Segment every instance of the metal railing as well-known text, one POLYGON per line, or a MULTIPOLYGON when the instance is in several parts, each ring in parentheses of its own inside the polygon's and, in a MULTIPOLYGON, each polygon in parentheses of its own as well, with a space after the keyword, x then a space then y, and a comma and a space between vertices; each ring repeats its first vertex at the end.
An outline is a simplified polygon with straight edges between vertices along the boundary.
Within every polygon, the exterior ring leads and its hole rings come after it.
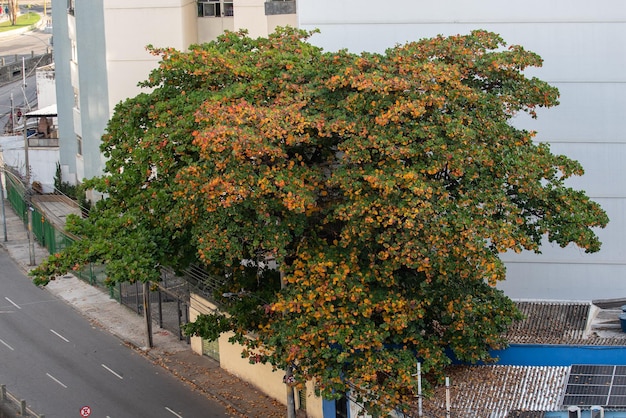
POLYGON ((49 64, 53 62, 53 54, 50 52, 44 54, 36 55, 32 53, 29 55, 18 55, 2 57, 0 59, 0 86, 17 80, 21 80, 24 76, 32 71, 36 68, 49 64))
POLYGON ((20 416, 27 417, 32 417, 43 418, 46 417, 42 414, 38 414, 32 410, 28 407, 25 400, 19 398, 12 394, 6 389, 6 385, 0 383, 0 405, 5 405, 6 403, 10 403, 12 407, 16 409, 20 416))
MULTIPOLYGON (((170 268, 161 268, 161 280, 150 293, 152 316, 162 329, 166 329, 178 335, 180 340, 189 340, 182 332, 182 326, 189 321, 189 315, 190 293, 196 293, 214 302, 214 294, 223 284, 223 280, 212 276, 199 266, 192 265, 179 276, 170 268)), ((29 206, 32 213, 32 235, 52 255, 68 247, 79 238, 65 232, 60 225, 56 224, 47 218, 43 210, 29 203, 29 196, 18 176, 5 176, 8 201, 26 226, 28 222, 29 206)), ((137 283, 117 283, 111 286, 106 280, 105 265, 91 263, 83 268, 72 272, 74 276, 94 286, 107 290, 111 298, 133 310, 139 315, 143 315, 143 288, 137 283)))

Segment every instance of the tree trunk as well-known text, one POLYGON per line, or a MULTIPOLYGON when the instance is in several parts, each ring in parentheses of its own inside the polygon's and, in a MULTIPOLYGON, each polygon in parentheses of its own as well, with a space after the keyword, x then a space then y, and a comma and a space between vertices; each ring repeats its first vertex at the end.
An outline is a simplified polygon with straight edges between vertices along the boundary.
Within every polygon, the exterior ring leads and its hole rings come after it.
POLYGON ((8 0, 8 7, 9 17, 13 26, 17 25, 17 17, 19 13, 19 7, 18 0, 8 0))

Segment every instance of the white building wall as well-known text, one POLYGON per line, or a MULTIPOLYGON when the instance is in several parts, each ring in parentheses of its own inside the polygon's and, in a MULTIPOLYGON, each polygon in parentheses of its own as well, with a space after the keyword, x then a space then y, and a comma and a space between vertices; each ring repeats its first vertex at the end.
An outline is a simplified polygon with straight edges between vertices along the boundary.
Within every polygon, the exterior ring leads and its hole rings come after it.
POLYGON ((265 17, 265 8, 264 6, 265 0, 239 0, 234 3, 234 11, 233 15, 235 28, 246 28, 251 38, 264 37, 268 36, 267 20, 265 17))
POLYGON ((183 51, 191 44, 197 42, 197 6, 195 0, 158 0, 154 1, 142 0, 105 0, 104 5, 104 31, 106 43, 106 55, 109 92, 109 107, 112 112, 115 105, 126 98, 134 96, 142 92, 136 83, 147 79, 150 71, 158 65, 159 57, 151 55, 146 48, 149 44, 155 47, 172 47, 183 51))
POLYGON ((593 2, 578 0, 529 1, 504 3, 494 0, 450 0, 443 2, 416 0, 397 0, 391 4, 370 0, 298 0, 299 26, 304 29, 320 28, 321 32, 312 38, 312 42, 328 50, 347 48, 353 52, 369 51, 380 52, 396 44, 439 35, 465 34, 475 29, 486 29, 500 34, 508 44, 520 44, 544 58, 544 67, 527 72, 559 88, 561 94, 560 107, 540 111, 537 121, 521 115, 513 121, 517 126, 538 131, 537 140, 551 143, 553 151, 579 160, 586 169, 585 177, 571 180, 571 186, 583 189, 606 210, 611 220, 607 228, 597 232, 604 244, 601 253, 589 255, 574 247, 563 249, 547 244, 542 247, 543 255, 527 253, 502 255, 508 267, 507 281, 499 285, 512 298, 569 299, 583 300, 626 297, 626 239, 624 217, 626 210, 625 159, 626 153, 626 2, 619 0, 601 0, 593 2))
POLYGON ((56 92, 55 79, 54 64, 50 64, 36 69, 36 74, 37 98, 38 108, 41 109, 51 105, 55 105, 57 103, 56 98, 56 92))
MULTIPOLYGON (((29 148, 29 164, 31 168, 31 182, 37 182, 41 183, 44 193, 52 193, 54 190, 54 178, 56 174, 56 164, 59 160, 59 151, 58 147, 43 147, 39 148, 29 148)), ((8 166, 16 168, 23 177, 26 173, 25 166, 24 139, 22 135, 16 136, 4 136, 0 137, 0 147, 1 161, 8 166)))

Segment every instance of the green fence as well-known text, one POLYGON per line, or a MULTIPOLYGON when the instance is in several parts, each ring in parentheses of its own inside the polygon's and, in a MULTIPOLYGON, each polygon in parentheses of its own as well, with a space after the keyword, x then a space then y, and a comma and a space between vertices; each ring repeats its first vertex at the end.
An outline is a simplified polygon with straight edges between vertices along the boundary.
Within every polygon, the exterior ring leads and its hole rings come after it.
POLYGON ((75 240, 62 231, 54 227, 54 225, 46 219, 43 213, 37 208, 33 206, 32 213, 32 224, 33 234, 39 243, 43 246, 47 248, 50 254, 54 254, 70 246, 75 240))
MULTIPOLYGON (((62 230, 56 229, 52 223, 47 220, 42 212, 37 208, 32 206, 32 229, 34 238, 52 254, 59 252, 73 243, 74 239, 67 235, 62 230)), ((8 200, 15 211, 25 224, 28 225, 28 208, 29 206, 24 186, 10 176, 6 176, 7 190, 8 200)))
POLYGON ((7 197, 11 205, 16 212, 18 216, 22 219, 25 224, 27 223, 27 209, 28 207, 25 198, 26 193, 24 187, 22 183, 17 181, 11 176, 5 176, 6 182, 7 197))
MULTIPOLYGON (((157 319, 160 327, 179 334, 179 339, 190 339, 182 334, 182 325, 189 321, 189 293, 190 283, 204 283, 196 291, 204 295, 203 288, 212 283, 207 274, 199 269, 189 268, 184 277, 178 277, 172 272, 162 270, 162 282, 158 284, 158 289, 150 291, 152 316, 157 319)), ((54 224, 46 219, 45 214, 33 205, 29 205, 28 196, 21 181, 6 175, 8 201, 27 227, 28 223, 28 209, 32 206, 32 230, 34 238, 52 254, 59 252, 72 244, 77 239, 70 236, 60 229, 55 228, 54 224)), ((81 269, 71 272, 74 276, 94 286, 107 289, 111 298, 141 314, 143 310, 143 290, 139 283, 119 283, 115 286, 107 285, 106 279, 105 265, 91 263, 81 269)))

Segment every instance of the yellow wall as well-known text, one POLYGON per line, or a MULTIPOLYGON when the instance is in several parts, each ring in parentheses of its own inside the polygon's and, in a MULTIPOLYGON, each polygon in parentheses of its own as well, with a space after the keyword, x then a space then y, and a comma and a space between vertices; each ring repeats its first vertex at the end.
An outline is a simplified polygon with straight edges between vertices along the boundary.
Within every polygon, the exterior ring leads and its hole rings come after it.
MULTIPOLYGON (((231 334, 223 334, 219 340, 220 367, 241 379, 253 385, 269 396, 281 402, 286 405, 286 388, 282 381, 285 372, 281 370, 273 371, 271 365, 257 364, 250 364, 248 360, 241 357, 242 347, 237 344, 231 344, 228 340, 231 334)), ((306 389, 306 405, 307 417, 316 418, 322 418, 322 399, 314 395, 313 383, 309 382, 306 389)), ((190 300, 190 321, 195 320, 199 314, 207 314, 215 311, 216 307, 211 303, 197 294, 192 294, 190 300)), ((191 337, 191 349, 198 354, 202 355, 202 342, 200 337, 191 337)), ((298 398, 296 393, 296 406, 298 409, 298 398)))

